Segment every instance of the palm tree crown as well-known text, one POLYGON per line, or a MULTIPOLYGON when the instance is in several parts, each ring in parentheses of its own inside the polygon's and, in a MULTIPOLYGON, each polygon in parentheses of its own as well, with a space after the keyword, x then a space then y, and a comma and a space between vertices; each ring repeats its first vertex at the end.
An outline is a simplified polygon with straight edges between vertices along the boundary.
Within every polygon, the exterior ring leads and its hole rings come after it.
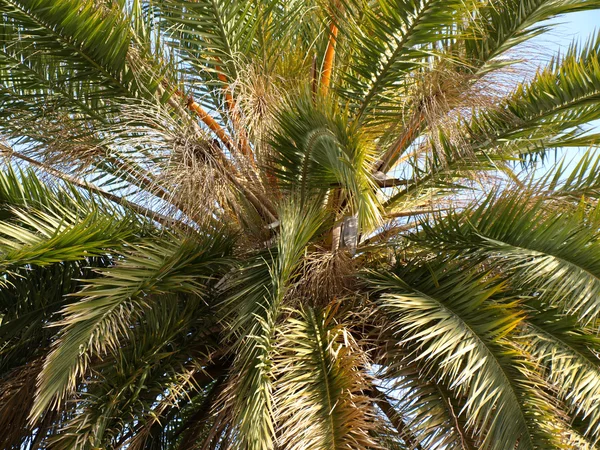
POLYGON ((242 450, 445 449, 475 450, 592 449, 600 439, 600 243, 598 136, 587 125, 600 117, 600 36, 558 55, 539 68, 522 56, 534 52, 529 40, 549 30, 552 17, 600 7, 595 0, 0 0, 0 151, 4 159, 0 181, 0 447, 7 449, 238 449, 242 450), (545 176, 534 178, 531 169, 561 149, 589 148, 574 166, 553 163, 545 176))

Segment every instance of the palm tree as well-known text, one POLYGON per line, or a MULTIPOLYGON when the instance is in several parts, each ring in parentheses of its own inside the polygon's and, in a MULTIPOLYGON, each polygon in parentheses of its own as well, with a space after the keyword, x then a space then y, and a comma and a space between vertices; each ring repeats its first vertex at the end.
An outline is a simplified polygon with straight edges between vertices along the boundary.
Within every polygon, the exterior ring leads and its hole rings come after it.
POLYGON ((429 449, 592 449, 600 439, 600 190, 598 140, 588 123, 600 118, 600 36, 551 58, 539 69, 526 56, 544 53, 529 40, 551 29, 549 19, 570 12, 600 8, 595 0, 0 0, 0 150, 4 158, 0 181, 0 447, 6 449, 238 449, 242 450, 429 449), (555 154, 589 148, 573 165, 553 163, 555 154))

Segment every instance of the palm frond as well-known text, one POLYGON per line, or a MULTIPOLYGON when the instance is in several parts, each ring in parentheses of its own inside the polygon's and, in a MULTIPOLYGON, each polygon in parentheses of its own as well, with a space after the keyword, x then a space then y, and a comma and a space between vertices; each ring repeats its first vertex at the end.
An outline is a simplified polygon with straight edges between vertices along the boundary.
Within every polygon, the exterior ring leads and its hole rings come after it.
POLYGON ((584 323, 595 321, 600 312, 600 305, 597 300, 600 283, 597 252, 599 251, 596 228, 582 220, 582 216, 571 208, 560 211, 546 208, 542 200, 532 198, 526 193, 513 193, 494 198, 493 193, 479 206, 459 214, 450 214, 435 224, 425 225, 425 240, 435 237, 435 247, 459 251, 484 257, 511 271, 521 284, 541 296, 547 304, 560 306, 565 313, 575 315, 584 323))
POLYGON ((367 374, 368 364, 353 339, 350 332, 341 324, 336 323, 334 318, 335 306, 331 306, 322 311, 306 309, 292 315, 280 332, 282 341, 279 345, 277 366, 281 368, 274 394, 277 421, 280 429, 279 444, 292 450, 310 447, 316 449, 342 449, 350 447, 357 449, 366 449, 376 445, 369 435, 370 430, 375 428, 375 416, 364 393, 369 387, 367 374))
POLYGON ((595 135, 586 135, 584 125, 598 117, 598 109, 592 106, 597 100, 600 90, 600 64, 599 53, 600 37, 596 36, 581 48, 574 44, 562 58, 556 58, 531 81, 518 87, 513 94, 498 108, 477 115, 465 123, 465 131, 474 145, 473 149, 489 147, 492 142, 510 147, 513 155, 542 152, 550 148, 590 145, 596 141, 595 135))
POLYGON ((551 26, 543 22, 563 14, 597 8, 593 1, 570 0, 564 1, 524 0, 495 0, 489 2, 477 10, 475 19, 464 29, 466 57, 472 67, 481 75, 518 61, 517 54, 506 62, 506 58, 511 56, 510 50, 537 36, 550 30, 551 26))
POLYGON ((82 260, 88 257, 99 256, 120 248, 129 240, 137 240, 152 229, 133 214, 123 211, 103 200, 95 199, 90 193, 80 192, 69 184, 57 185, 53 187, 42 183, 33 171, 19 172, 8 166, 0 175, 0 211, 4 220, 0 221, 0 242, 1 266, 4 273, 20 266, 35 265, 43 266, 58 262, 82 260))
POLYGON ((552 417, 552 411, 541 396, 536 394, 536 387, 524 372, 528 359, 508 344, 507 337, 524 318, 515 305, 498 307, 490 303, 489 299, 500 292, 503 287, 497 280, 484 281, 481 276, 447 263, 444 271, 434 270, 439 267, 409 267, 399 270, 398 274, 381 275, 376 282, 377 289, 383 290, 379 303, 382 313, 387 315, 398 344, 409 348, 409 359, 418 363, 429 377, 444 380, 457 394, 465 398, 460 414, 467 418, 466 425, 469 432, 480 437, 480 445, 487 449, 502 449, 519 443, 519 447, 533 449, 542 442, 552 442, 552 436, 543 427, 544 421, 537 418, 540 413, 552 417))
MULTIPOLYGON (((0 4, 5 20, 3 24, 2 44, 4 59, 2 72, 10 84, 22 89, 23 93, 35 93, 38 86, 42 89, 37 93, 44 94, 43 89, 53 90, 56 85, 60 93, 61 86, 73 99, 83 101, 99 94, 104 97, 126 95, 138 96, 152 85, 142 86, 130 64, 131 60, 132 31, 129 18, 121 8, 91 1, 17 0, 3 0, 0 4), (17 70, 6 70, 12 68, 9 58, 13 60, 17 70)), ((91 112, 96 106, 101 108, 104 102, 89 104, 91 112)))
POLYGON ((598 178, 598 174, 600 167, 600 156, 595 149, 590 149, 585 152, 571 168, 568 163, 569 161, 565 158, 545 176, 538 182, 538 189, 542 190, 545 196, 551 199, 562 199, 573 202, 579 202, 583 198, 594 200, 599 198, 600 179, 598 178))
POLYGON ((71 216, 64 217, 41 212, 12 209, 11 212, 18 221, 0 223, 0 266, 4 274, 9 273, 16 267, 31 265, 43 266, 58 262, 83 260, 87 257, 103 255, 119 249, 129 240, 137 240, 135 227, 131 227, 133 220, 129 218, 119 221, 97 214, 92 214, 85 219, 79 220, 71 216))
POLYGON ((272 138, 273 154, 273 173, 281 183, 281 188, 287 191, 294 190, 302 203, 316 196, 324 197, 328 189, 339 187, 344 188, 349 206, 348 215, 357 215, 361 228, 368 230, 379 224, 381 216, 379 202, 375 194, 374 181, 371 175, 372 156, 358 130, 351 125, 344 122, 339 111, 324 102, 324 107, 316 106, 308 95, 291 104, 279 116, 277 130, 272 138))
POLYGON ((521 337, 523 343, 542 368, 542 373, 557 392, 557 396, 566 404, 567 412, 574 417, 585 417, 586 426, 583 437, 597 441, 598 432, 600 425, 600 410, 596 399, 600 398, 600 373, 599 366, 600 360, 596 353, 600 347, 600 342, 594 334, 579 327, 573 318, 558 313, 558 311, 547 308, 540 308, 530 315, 521 337))
POLYGON ((446 39, 455 34, 453 26, 458 17, 465 17, 469 9, 466 2, 461 1, 417 0, 386 0, 371 4, 361 13, 360 33, 351 33, 349 37, 353 40, 348 45, 353 57, 353 63, 349 71, 341 75, 343 82, 340 88, 341 95, 356 104, 356 114, 358 119, 385 104, 386 115, 399 108, 388 100, 394 97, 394 93, 406 87, 398 83, 401 74, 409 72, 425 63, 429 55, 435 48, 435 43, 446 39))
POLYGON ((149 241, 135 246, 130 252, 121 254, 121 260, 113 267, 104 271, 104 277, 91 280, 78 294, 83 300, 66 306, 62 311, 64 318, 57 324, 63 327, 60 337, 46 359, 39 380, 39 385, 35 403, 30 415, 32 419, 43 413, 48 407, 52 408, 60 405, 66 395, 74 390, 78 379, 85 374, 91 355, 102 355, 117 348, 121 339, 127 335, 130 323, 138 317, 144 309, 148 308, 155 297, 169 293, 186 293, 205 297, 208 282, 228 265, 227 255, 231 244, 213 235, 213 239, 196 241, 172 239, 169 244, 149 241))
MULTIPOLYGON (((381 380, 380 395, 384 395, 390 412, 383 412, 387 415, 395 415, 403 420, 403 429, 396 430, 403 440, 415 447, 419 445, 423 448, 455 448, 463 450, 474 450, 476 441, 466 429, 467 418, 459 415, 462 404, 461 400, 440 381, 434 378, 428 379, 419 366, 418 362, 410 361, 409 352, 395 345, 396 341, 393 337, 386 337, 381 372, 377 377, 381 380)), ((378 406, 382 407, 378 401, 378 406)))
POLYGON ((235 347, 237 352, 232 368, 236 374, 226 392, 225 403, 230 410, 238 429, 240 444, 255 450, 273 449, 275 431, 272 405, 274 341, 285 298, 293 275, 309 242, 321 229, 322 213, 314 206, 302 206, 297 202, 283 207, 280 213, 280 230, 276 246, 270 255, 259 255, 253 264, 246 266, 228 282, 231 293, 226 296, 222 306, 224 315, 230 321, 229 330, 236 339, 235 347))
POLYGON ((85 216, 93 211, 95 202, 98 209, 105 210, 107 214, 117 214, 118 210, 111 210, 108 205, 87 196, 68 185, 50 184, 43 182, 32 169, 22 170, 6 165, 0 172, 0 208, 2 208, 2 221, 13 216, 10 212, 10 208, 30 208, 40 211, 60 213, 66 210, 81 216, 85 216))
POLYGON ((110 441, 114 446, 125 445, 129 448, 144 448, 145 442, 152 439, 148 434, 157 421, 177 421, 176 410, 187 408, 190 397, 202 396, 223 367, 223 362, 211 357, 211 353, 217 353, 215 336, 208 330, 214 327, 214 318, 209 314, 210 309, 199 297, 175 296, 164 297, 162 302, 156 303, 139 318, 126 341, 119 349, 104 356, 102 361, 93 361, 93 376, 96 382, 85 384, 85 388, 77 394, 61 432, 48 439, 56 449, 80 448, 87 442, 95 442, 97 446, 110 441), (128 416, 137 421, 134 434, 123 425, 128 416))
MULTIPOLYGON (((156 3, 157 13, 160 19, 165 22, 165 28, 177 39, 173 44, 196 71, 204 71, 208 69, 224 74, 228 80, 237 80, 236 64, 239 57, 248 53, 254 41, 257 25, 258 6, 251 2, 239 2, 228 0, 206 0, 200 1, 162 0, 156 3)), ((214 77, 215 83, 219 83, 218 77, 214 77)))

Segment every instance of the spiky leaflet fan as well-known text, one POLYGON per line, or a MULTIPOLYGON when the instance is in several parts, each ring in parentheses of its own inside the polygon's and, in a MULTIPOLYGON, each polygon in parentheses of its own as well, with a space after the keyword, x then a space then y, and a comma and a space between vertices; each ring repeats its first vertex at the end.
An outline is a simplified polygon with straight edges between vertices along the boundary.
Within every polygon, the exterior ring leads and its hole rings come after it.
POLYGON ((600 112, 600 36, 573 46, 534 73, 527 72, 528 41, 553 29, 549 20, 566 13, 600 8, 597 0, 251 0, 0 0, 0 383, 0 448, 175 450, 398 449, 531 450, 596 448, 600 435, 600 311, 598 135, 589 128, 600 112), (573 145, 589 147, 573 166, 563 161, 537 179, 528 170, 560 148, 569 159, 573 145))

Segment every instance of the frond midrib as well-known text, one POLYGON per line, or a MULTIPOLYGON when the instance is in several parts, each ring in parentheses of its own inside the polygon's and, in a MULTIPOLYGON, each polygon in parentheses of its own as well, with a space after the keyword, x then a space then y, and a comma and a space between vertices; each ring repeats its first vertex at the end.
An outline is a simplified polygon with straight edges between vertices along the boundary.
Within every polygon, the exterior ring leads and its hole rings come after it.
POLYGON ((338 449, 336 443, 337 439, 336 427, 334 422, 333 411, 335 405, 333 402, 331 390, 329 383, 328 372, 325 360, 326 356, 325 351, 325 343, 322 339, 322 330, 317 321, 314 310, 310 310, 310 316, 315 335, 317 341, 318 355, 323 377, 322 379, 326 389, 327 413, 327 417, 333 445, 332 450, 338 449))

